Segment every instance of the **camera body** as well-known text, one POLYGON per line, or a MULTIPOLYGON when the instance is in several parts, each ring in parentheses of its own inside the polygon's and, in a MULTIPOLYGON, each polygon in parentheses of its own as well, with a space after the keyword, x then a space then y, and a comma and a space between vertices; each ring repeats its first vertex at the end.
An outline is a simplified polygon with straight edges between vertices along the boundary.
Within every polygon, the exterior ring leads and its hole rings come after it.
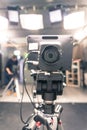
POLYGON ((59 35, 54 36, 56 35, 48 35, 50 36, 44 35, 31 35, 27 37, 28 44, 29 58, 29 69, 40 70, 49 72, 58 71, 58 70, 62 71, 69 70, 71 68, 72 60, 72 50, 73 46, 72 41, 73 43, 73 38, 71 36, 61 35, 57 36, 59 35), (35 60, 37 63, 38 64, 34 64, 35 60))
POLYGON ((42 95, 42 99, 46 102, 45 103, 44 107, 45 113, 50 113, 48 114, 54 113, 54 108, 53 101, 56 100, 56 96, 58 95, 62 95, 63 93, 63 88, 64 76, 63 72, 64 72, 71 69, 72 59, 73 42, 73 38, 71 36, 61 35, 31 35, 27 37, 28 49, 28 54, 29 52, 28 59, 28 66, 31 71, 34 70, 35 74, 34 72, 32 75, 36 81, 36 94, 38 94, 42 95))

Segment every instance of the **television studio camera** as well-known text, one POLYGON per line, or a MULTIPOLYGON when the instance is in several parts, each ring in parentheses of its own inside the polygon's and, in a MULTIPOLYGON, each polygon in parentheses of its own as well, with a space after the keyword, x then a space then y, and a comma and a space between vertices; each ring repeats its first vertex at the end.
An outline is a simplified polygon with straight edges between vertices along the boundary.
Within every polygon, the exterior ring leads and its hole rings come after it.
MULTIPOLYGON (((56 100, 57 96, 63 94, 63 90, 64 86, 63 87, 64 78, 64 74, 66 70, 70 70, 71 69, 72 57, 73 39, 71 36, 63 35, 31 35, 27 37, 28 47, 28 54, 29 52, 28 59, 28 66, 31 71, 31 74, 36 82, 36 95, 41 95, 44 102, 42 106, 43 112, 41 113, 44 113, 44 116, 41 116, 41 114, 36 115, 34 118, 34 119, 37 123, 38 121, 47 126, 47 130, 52 130, 48 124, 47 117, 45 120, 46 115, 49 115, 52 119, 52 114, 53 116, 56 112, 57 114, 62 111, 62 106, 58 105, 59 106, 55 107, 54 100, 56 100)), ((57 125, 56 130, 59 130, 58 126, 57 125)), ((54 127, 53 129, 55 130, 54 127)), ((27 129, 30 130, 32 129, 27 129)), ((46 130, 46 128, 44 129, 46 130)), ((36 130, 35 128, 34 130, 36 130)))

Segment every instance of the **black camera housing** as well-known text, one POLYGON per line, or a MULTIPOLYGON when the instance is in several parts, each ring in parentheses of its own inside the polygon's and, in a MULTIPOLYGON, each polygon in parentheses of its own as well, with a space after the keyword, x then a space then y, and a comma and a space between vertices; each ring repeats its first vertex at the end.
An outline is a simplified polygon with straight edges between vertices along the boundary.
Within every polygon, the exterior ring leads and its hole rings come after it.
POLYGON ((63 83, 64 79, 63 74, 62 72, 54 73, 48 74, 50 73, 46 74, 43 72, 36 75, 38 76, 36 78, 37 82, 37 94, 38 94, 42 95, 42 99, 49 101, 51 101, 55 100, 57 95, 62 95, 63 91, 63 83))
POLYGON ((28 56, 30 62, 29 64, 29 68, 32 69, 36 70, 47 71, 51 72, 60 70, 61 71, 69 70, 71 69, 72 59, 73 42, 73 38, 71 36, 59 35, 45 36, 47 35, 30 35, 29 37, 28 35, 27 41, 28 39, 28 44, 29 58, 28 56), (39 44, 37 48, 34 48, 35 43, 39 44), (33 64, 33 61, 37 61, 39 63, 37 64, 33 64), (32 45, 33 47, 32 51, 29 46, 32 45))

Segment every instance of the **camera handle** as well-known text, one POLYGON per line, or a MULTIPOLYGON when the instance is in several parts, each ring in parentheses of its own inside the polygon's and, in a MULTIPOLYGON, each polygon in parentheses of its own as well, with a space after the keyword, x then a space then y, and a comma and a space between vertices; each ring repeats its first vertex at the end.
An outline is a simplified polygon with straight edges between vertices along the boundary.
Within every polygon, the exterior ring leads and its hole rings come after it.
POLYGON ((30 118, 29 124, 27 124, 21 129, 24 130, 39 130, 40 129, 41 130, 42 125, 46 128, 43 130, 63 130, 62 127, 62 123, 60 117, 63 110, 63 107, 61 105, 57 105, 55 109, 55 113, 53 115, 51 114, 44 114, 43 112, 43 108, 42 107, 44 106, 40 107, 42 106, 39 107, 38 105, 37 110, 35 107, 34 112, 34 116, 33 116, 31 120, 30 118), (55 129, 52 127, 55 126, 55 129))

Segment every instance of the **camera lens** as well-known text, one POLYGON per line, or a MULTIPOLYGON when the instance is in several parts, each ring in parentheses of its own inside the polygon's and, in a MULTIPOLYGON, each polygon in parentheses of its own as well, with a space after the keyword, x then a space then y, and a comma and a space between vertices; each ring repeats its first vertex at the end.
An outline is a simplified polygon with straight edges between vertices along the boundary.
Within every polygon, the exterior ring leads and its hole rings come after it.
POLYGON ((48 63, 54 63, 59 60, 60 54, 57 47, 53 46, 46 46, 43 51, 42 56, 43 60, 48 63))

